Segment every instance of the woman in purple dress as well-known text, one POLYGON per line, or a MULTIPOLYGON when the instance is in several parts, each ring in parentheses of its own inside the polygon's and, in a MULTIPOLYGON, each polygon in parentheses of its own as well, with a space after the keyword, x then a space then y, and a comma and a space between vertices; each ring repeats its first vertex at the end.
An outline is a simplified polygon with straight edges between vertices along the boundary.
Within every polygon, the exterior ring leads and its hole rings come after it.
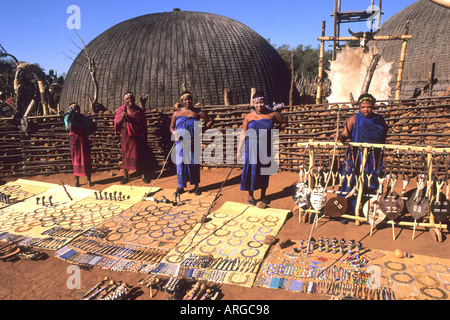
MULTIPOLYGON (((385 144, 388 130, 388 125, 382 116, 373 112, 375 106, 376 100, 371 94, 363 94, 358 98, 359 112, 348 119, 345 124, 342 132, 337 137, 338 141, 344 143, 348 138, 352 142, 370 143, 379 144, 385 144)), ((342 183, 339 196, 345 197, 355 186, 357 178, 360 174, 360 167, 362 156, 362 152, 357 148, 349 148, 344 159, 341 173, 344 177, 342 183), (350 179, 349 184, 346 179, 350 179)), ((365 167, 365 172, 370 175, 370 181, 365 180, 364 193, 371 193, 378 188, 378 178, 382 173, 382 150, 378 148, 374 148, 368 155, 365 167)), ((355 196, 349 198, 348 204, 348 211, 354 211, 356 203, 356 193, 355 196)))
POLYGON ((201 136, 204 131, 212 127, 214 121, 206 112, 194 107, 192 94, 188 91, 182 93, 180 100, 182 105, 174 112, 171 118, 170 132, 175 136, 176 146, 174 151, 176 154, 176 161, 177 179, 178 187, 175 194, 183 193, 188 181, 194 185, 194 190, 196 195, 200 195, 201 191, 199 187, 200 179, 200 154, 195 153, 202 150, 196 150, 195 145, 201 146, 201 136))
POLYGON ((253 95, 252 101, 254 110, 251 111, 244 119, 239 141, 238 152, 238 160, 240 157, 245 146, 244 163, 241 176, 240 190, 248 192, 248 202, 254 206, 256 202, 254 195, 255 190, 261 190, 261 201, 266 204, 270 202, 266 197, 266 191, 268 187, 270 175, 275 174, 270 169, 274 159, 272 144, 272 137, 276 130, 283 130, 288 124, 287 120, 278 112, 272 110, 266 106, 267 100, 261 93, 257 92, 253 95))

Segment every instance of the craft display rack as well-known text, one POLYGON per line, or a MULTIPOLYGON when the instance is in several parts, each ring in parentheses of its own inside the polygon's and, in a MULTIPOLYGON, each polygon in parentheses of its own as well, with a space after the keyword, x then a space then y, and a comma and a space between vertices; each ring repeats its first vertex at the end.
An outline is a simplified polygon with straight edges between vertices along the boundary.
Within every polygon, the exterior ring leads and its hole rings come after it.
MULTIPOLYGON (((358 148, 362 153, 362 160, 359 164, 359 172, 365 172, 366 161, 369 153, 373 148, 384 150, 385 161, 387 162, 385 171, 397 177, 394 183, 391 187, 394 188, 398 178, 402 176, 403 191, 400 197, 405 201, 404 192, 410 181, 405 181, 405 171, 410 169, 409 177, 415 173, 416 180, 419 174, 424 173, 426 177, 426 195, 430 203, 437 200, 438 193, 442 198, 441 190, 447 190, 445 196, 448 200, 449 192, 449 184, 447 180, 448 174, 448 159, 450 151, 449 147, 414 146, 410 146, 386 144, 374 144, 349 142, 344 144, 331 142, 323 142, 310 140, 309 142, 296 143, 298 147, 304 148, 309 160, 307 164, 308 170, 308 184, 310 189, 316 182, 313 173, 318 166, 317 152, 320 149, 326 156, 328 163, 334 163, 329 157, 335 157, 337 149, 358 148), (397 160, 402 153, 408 155, 415 155, 424 159, 417 165, 411 160, 400 163, 397 160), (447 167, 443 162, 447 161, 447 167)), ((430 209, 425 216, 428 222, 406 221, 401 215, 399 219, 387 219, 384 223, 400 227, 422 227, 427 228, 436 234, 436 241, 442 241, 442 230, 447 228, 447 223, 437 222, 430 209)), ((357 199, 354 215, 344 214, 340 217, 347 219, 354 220, 356 225, 368 222, 368 218, 362 215, 363 197, 373 197, 377 194, 366 194, 363 188, 359 187, 355 195, 357 199)), ((323 211, 310 208, 304 210, 300 208, 299 219, 301 223, 302 214, 314 213, 320 215, 323 211)), ((357 179, 360 186, 363 185, 367 178, 366 174, 360 174, 357 179)), ((330 190, 329 187, 334 187, 334 181, 329 185, 324 186, 328 194, 341 193, 338 191, 330 190)), ((338 170, 339 166, 333 165, 329 171, 338 170)), ((393 238, 395 241, 395 235, 393 230, 393 238)), ((386 185, 384 190, 390 186, 386 185)))

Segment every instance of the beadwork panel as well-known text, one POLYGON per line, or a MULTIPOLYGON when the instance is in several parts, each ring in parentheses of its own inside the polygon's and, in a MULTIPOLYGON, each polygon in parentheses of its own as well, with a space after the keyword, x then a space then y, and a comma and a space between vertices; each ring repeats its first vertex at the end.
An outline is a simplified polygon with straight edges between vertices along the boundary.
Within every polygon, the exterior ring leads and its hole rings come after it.
POLYGON ((160 190, 151 196, 158 201, 144 200, 107 221, 90 230, 70 243, 65 249, 56 253, 57 257, 75 264, 83 264, 112 270, 141 272, 141 268, 147 272, 149 268, 155 267, 169 251, 174 248, 201 219, 211 206, 214 196, 204 191, 201 196, 185 193, 180 198, 181 202, 160 202, 159 200, 172 198, 175 190, 167 189, 158 189, 160 190))
POLYGON ((163 260, 153 272, 159 274, 185 277, 230 284, 251 287, 254 281, 256 273, 269 246, 263 243, 267 235, 276 236, 290 211, 270 208, 260 209, 250 205, 231 202, 226 202, 223 206, 209 216, 209 220, 203 224, 198 224, 163 260))
POLYGON ((450 260, 416 255, 410 258, 396 258, 392 252, 377 250, 364 249, 358 254, 349 255, 347 249, 334 253, 324 249, 319 251, 317 247, 308 253, 302 247, 299 241, 294 241, 290 247, 283 249, 277 248, 267 257, 262 266, 255 281, 255 286, 276 289, 282 289, 302 293, 327 295, 334 299, 394 300, 414 299, 423 300, 448 300, 448 293, 450 289, 450 260))
POLYGON ((111 186, 101 192, 109 197, 100 199, 98 191, 87 189, 56 185, 56 186, 34 197, 0 210, 3 214, 0 218, 0 231, 27 237, 19 244, 55 250, 60 248, 84 232, 123 212, 141 199, 144 193, 149 188, 135 187, 130 192, 130 187, 118 186, 111 186), (115 201, 112 195, 120 192, 124 196, 120 199, 116 196, 115 201))
POLYGON ((382 251, 385 255, 371 262, 373 270, 380 273, 380 286, 393 290, 396 300, 449 300, 450 284, 450 260, 441 258, 413 254, 411 258, 406 257, 399 259, 391 252, 382 251))
POLYGON ((56 186, 55 184, 36 181, 23 179, 18 179, 18 180, 4 184, 5 185, 0 186, 0 210, 6 207, 22 201, 46 191, 51 188, 56 186))

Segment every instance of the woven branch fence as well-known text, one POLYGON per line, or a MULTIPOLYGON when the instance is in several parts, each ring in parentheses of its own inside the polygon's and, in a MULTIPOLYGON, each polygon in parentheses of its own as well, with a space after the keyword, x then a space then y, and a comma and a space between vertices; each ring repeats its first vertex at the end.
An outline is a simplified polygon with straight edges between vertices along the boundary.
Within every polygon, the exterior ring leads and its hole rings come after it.
MULTIPOLYGON (((0 119, 0 175, 5 176, 29 176, 41 174, 68 173, 73 172, 70 156, 68 135, 60 116, 29 117, 32 133, 25 134, 9 123, 8 118, 0 119)), ((344 125, 344 121, 358 110, 349 103, 323 104, 287 106, 282 113, 289 120, 289 124, 279 137, 280 146, 279 169, 298 172, 300 165, 306 165, 309 161, 307 148, 297 146, 297 142, 318 141, 329 141, 331 145, 320 150, 315 160, 318 165, 331 163, 334 136, 336 132, 339 117, 339 132, 344 125)), ((450 129, 450 97, 432 97, 423 99, 381 101, 376 112, 384 116, 389 126, 387 144, 414 146, 450 147, 449 137, 450 129)), ((92 148, 92 163, 94 171, 121 170, 121 153, 119 137, 114 135, 114 114, 101 113, 89 116, 97 123, 98 131, 90 137, 92 148)), ((148 127, 148 142, 159 164, 153 171, 159 171, 163 164, 173 143, 171 139, 169 128, 173 107, 163 107, 146 111, 148 127)), ((239 129, 245 116, 250 110, 249 105, 237 105, 233 106, 207 106, 201 107, 215 119, 214 129, 218 129, 225 137, 227 131, 239 129)), ((398 172, 411 168, 420 173, 425 165, 420 156, 416 156, 411 160, 399 161, 408 155, 387 149, 385 165, 387 170, 398 172)), ((225 155, 226 144, 218 145, 214 138, 205 133, 203 147, 222 147, 225 155)), ((210 163, 203 162, 203 167, 231 167, 234 162, 222 163, 218 161, 210 163)), ((237 139, 234 139, 233 150, 237 150, 237 139)), ((442 173, 445 167, 441 166, 437 169, 442 173)))

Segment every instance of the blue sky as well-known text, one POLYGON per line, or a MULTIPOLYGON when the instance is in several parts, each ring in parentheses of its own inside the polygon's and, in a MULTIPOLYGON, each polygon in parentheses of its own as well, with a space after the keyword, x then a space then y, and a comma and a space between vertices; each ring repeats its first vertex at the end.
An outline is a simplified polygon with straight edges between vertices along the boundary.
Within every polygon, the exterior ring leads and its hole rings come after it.
MULTIPOLYGON (((128 0, 124 1, 106 0, 1 0, 0 43, 7 51, 15 56, 21 61, 38 64, 46 71, 53 68, 59 75, 68 71, 73 61, 68 56, 75 58, 80 51, 73 42, 79 45, 80 41, 76 33, 80 35, 86 44, 115 24, 142 15, 161 12, 168 12, 175 8, 187 11, 207 12, 229 17, 246 25, 276 46, 284 44, 294 47, 300 44, 318 47, 319 43, 317 39, 321 34, 322 21, 326 21, 326 36, 333 36, 333 22, 334 0, 187 0, 128 0), (69 29, 67 25, 68 21, 73 23, 73 11, 67 9, 72 5, 76 5, 80 10, 80 29, 69 29)), ((398 12, 417 1, 415 0, 383 0, 381 24, 398 12)), ((371 0, 341 0, 341 11, 350 11, 365 10, 371 5, 371 0)), ((368 28, 366 22, 341 24, 341 36, 346 36, 348 27, 355 31, 366 31, 368 28)), ((375 5, 379 5, 379 0, 374 0, 375 5)))

